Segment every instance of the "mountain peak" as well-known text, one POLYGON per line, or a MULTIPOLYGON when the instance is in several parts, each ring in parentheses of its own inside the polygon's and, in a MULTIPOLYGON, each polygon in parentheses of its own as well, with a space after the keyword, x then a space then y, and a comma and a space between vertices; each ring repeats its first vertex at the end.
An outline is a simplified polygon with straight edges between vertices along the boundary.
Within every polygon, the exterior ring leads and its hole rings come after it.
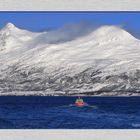
POLYGON ((5 27, 1 29, 5 32, 6 30, 6 32, 18 30, 20 29, 18 28, 12 23, 8 23, 4 26, 5 27))
POLYGON ((120 27, 116 26, 111 25, 113 26, 106 25, 99 27, 96 31, 98 32, 95 32, 101 34, 105 34, 105 35, 109 33, 114 33, 117 34, 115 33, 125 32, 123 31, 127 32, 125 30, 120 27))
POLYGON ((15 25, 12 23, 7 23, 5 27, 8 28, 15 28, 15 25))
POLYGON ((100 27, 93 33, 97 36, 95 37, 109 39, 109 40, 113 40, 113 39, 117 41, 119 40, 120 41, 125 41, 136 40, 136 38, 129 33, 129 32, 122 28, 118 26, 113 26, 105 25, 100 27))

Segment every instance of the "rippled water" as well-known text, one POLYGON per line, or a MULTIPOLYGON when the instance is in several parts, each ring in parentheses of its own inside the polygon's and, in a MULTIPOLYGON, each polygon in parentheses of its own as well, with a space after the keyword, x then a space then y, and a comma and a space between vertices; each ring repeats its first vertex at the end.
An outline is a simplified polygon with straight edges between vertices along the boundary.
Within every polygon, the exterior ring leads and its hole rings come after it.
POLYGON ((128 128, 134 129, 140 129, 140 97, 83 97, 84 101, 88 103, 90 106, 79 108, 69 105, 74 103, 77 97, 49 97, 31 96, 27 97, 23 96, 18 97, 14 96, 7 96, 3 97, 0 97, 0 128, 36 128, 55 129, 53 128, 62 129, 67 129, 65 128, 72 129, 109 129, 107 128, 116 129, 130 129, 128 128), (91 107, 95 106, 98 108, 91 107))

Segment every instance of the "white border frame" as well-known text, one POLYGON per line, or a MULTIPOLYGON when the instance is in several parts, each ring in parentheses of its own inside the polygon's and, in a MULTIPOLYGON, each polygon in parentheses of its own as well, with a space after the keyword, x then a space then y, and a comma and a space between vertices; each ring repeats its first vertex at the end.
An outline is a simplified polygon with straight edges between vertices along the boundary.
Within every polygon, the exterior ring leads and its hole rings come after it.
POLYGON ((0 10, 3 11, 139 11, 140 9, 140 0, 0 0, 0 10))
MULTIPOLYGON (((140 11, 140 0, 1 0, 0 3, 0 11, 140 11)), ((108 130, 107 129, 101 130, 98 129, 94 130, 90 129, 90 130, 85 129, 79 130, 67 130, 69 129, 63 130, 58 129, 56 130, 31 130, 33 129, 27 130, 8 130, 4 129, 6 130, 0 130, 0 140, 139 140, 140 138, 140 131, 138 130, 129 130, 131 129, 124 130, 120 130, 116 129, 108 130)))
POLYGON ((34 129, 36 130, 1 130, 0 133, 0 139, 3 140, 138 140, 140 139, 140 135, 139 130, 98 130, 100 129, 94 130, 77 130, 79 129, 73 130, 67 130, 69 129, 63 130, 40 130, 34 129))

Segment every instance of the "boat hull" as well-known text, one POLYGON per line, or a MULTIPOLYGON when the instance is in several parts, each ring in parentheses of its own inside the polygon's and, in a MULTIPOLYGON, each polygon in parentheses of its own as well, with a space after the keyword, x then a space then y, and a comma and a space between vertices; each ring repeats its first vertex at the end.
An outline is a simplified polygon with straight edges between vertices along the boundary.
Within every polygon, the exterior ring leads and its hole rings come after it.
POLYGON ((75 106, 78 107, 82 107, 86 106, 86 103, 75 103, 75 106))

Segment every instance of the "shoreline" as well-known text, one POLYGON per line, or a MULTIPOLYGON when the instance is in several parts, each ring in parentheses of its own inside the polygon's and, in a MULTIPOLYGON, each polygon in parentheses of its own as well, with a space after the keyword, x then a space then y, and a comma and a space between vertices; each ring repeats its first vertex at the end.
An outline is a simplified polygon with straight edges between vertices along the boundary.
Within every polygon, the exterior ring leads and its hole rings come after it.
POLYGON ((85 93, 87 92, 79 93, 54 93, 56 92, 52 93, 47 93, 39 91, 40 92, 34 91, 28 91, 24 92, 26 91, 20 92, 22 91, 17 92, 18 91, 14 92, 4 92, 0 93, 0 96, 71 96, 69 97, 75 96, 73 97, 77 96, 81 96, 94 97, 131 97, 140 96, 140 93, 134 92, 135 93, 129 92, 89 92, 85 93))

